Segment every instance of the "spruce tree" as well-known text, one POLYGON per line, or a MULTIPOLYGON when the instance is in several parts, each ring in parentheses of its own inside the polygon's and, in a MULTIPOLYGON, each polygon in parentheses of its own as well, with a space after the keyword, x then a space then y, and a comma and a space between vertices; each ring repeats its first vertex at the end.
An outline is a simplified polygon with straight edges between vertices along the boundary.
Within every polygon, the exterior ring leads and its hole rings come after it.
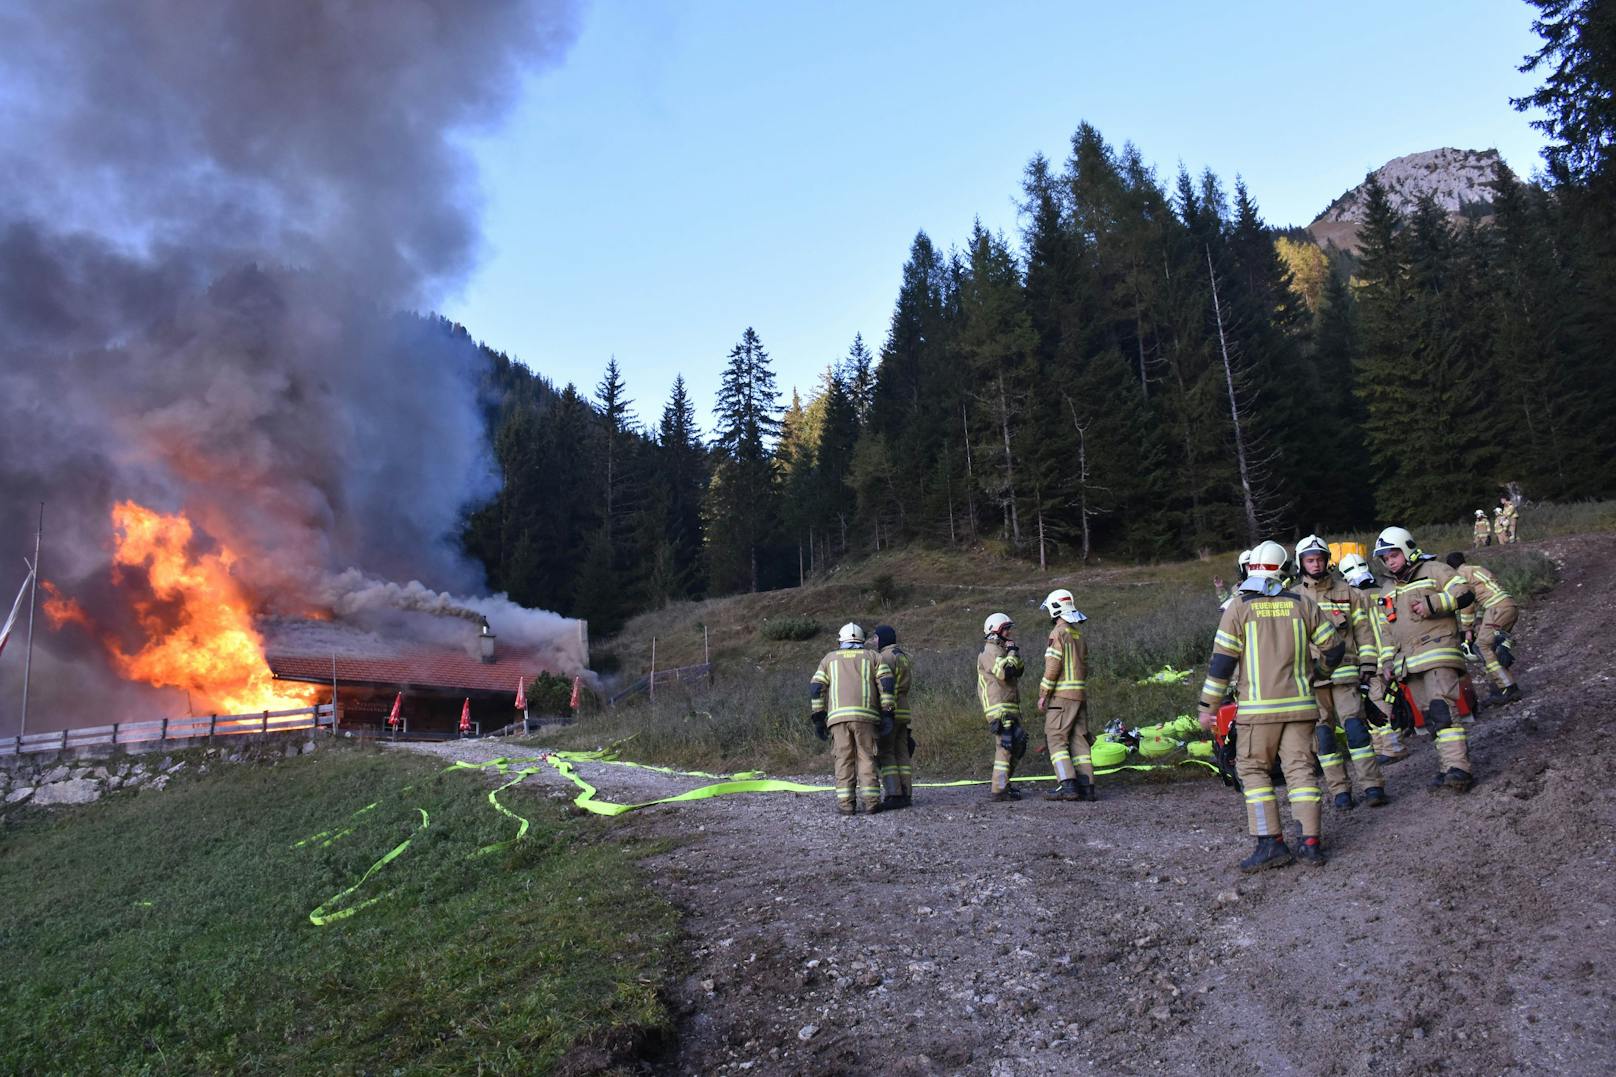
POLYGON ((749 327, 729 354, 715 408, 718 426, 714 449, 718 464, 708 499, 708 548, 714 583, 725 590, 760 590, 768 544, 774 537, 778 513, 776 502, 777 487, 773 442, 781 427, 776 381, 767 352, 754 329, 749 327))

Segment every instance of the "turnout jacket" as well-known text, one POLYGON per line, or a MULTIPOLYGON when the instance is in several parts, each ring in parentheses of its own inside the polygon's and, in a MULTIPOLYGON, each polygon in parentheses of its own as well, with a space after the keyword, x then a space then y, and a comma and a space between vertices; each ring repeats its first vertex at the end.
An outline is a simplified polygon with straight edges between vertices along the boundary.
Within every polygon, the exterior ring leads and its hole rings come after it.
POLYGON ((1283 588, 1278 581, 1253 577, 1242 584, 1221 619, 1201 696, 1202 712, 1215 712, 1222 703, 1232 676, 1239 670, 1238 719, 1243 725, 1318 720, 1318 705, 1311 686, 1315 679, 1311 648, 1319 649, 1324 684, 1347 650, 1330 619, 1311 598, 1283 588))
POLYGON ((879 651, 879 657, 891 671, 893 681, 894 703, 893 710, 896 722, 907 723, 911 720, 910 692, 912 680, 912 660, 896 643, 879 651))
POLYGON ((1403 579, 1394 578, 1383 592, 1381 602, 1387 646, 1382 664, 1392 664, 1395 679, 1436 668, 1465 669, 1465 660, 1459 648, 1459 616, 1475 602, 1475 593, 1467 580, 1443 562, 1422 553, 1403 579), (1416 605, 1428 615, 1417 621, 1411 614, 1416 605))
POLYGON ((1491 537, 1492 533, 1491 525, 1485 517, 1480 517, 1475 519, 1473 530, 1473 542, 1477 545, 1485 545, 1487 540, 1491 537))
POLYGON ((1494 611, 1501 615, 1518 609, 1512 596, 1504 590, 1495 576, 1487 568, 1466 563, 1461 565, 1454 571, 1471 586, 1476 602, 1459 610, 1460 629, 1468 631, 1474 627, 1479 616, 1485 622, 1494 611))
POLYGON ((875 651, 858 647, 832 651, 824 656, 811 680, 810 691, 812 713, 816 716, 826 715, 826 725, 831 726, 852 721, 879 722, 881 712, 894 710, 894 678, 890 668, 875 651))
POLYGON ((1009 649, 996 637, 986 639, 977 664, 977 684, 979 700, 986 720, 1020 720, 1019 680, 1026 667, 1018 651, 1009 649))
POLYGON ((1355 685, 1361 674, 1373 673, 1380 664, 1384 645, 1378 615, 1371 598, 1362 590, 1352 587, 1333 569, 1317 582, 1303 574, 1300 583, 1300 593, 1313 600, 1327 616, 1346 647, 1342 660, 1332 673, 1315 672, 1312 683, 1315 688, 1330 684, 1355 685))
POLYGON ((1086 697, 1086 676, 1087 646, 1077 625, 1063 620, 1056 622, 1049 635, 1044 656, 1043 675, 1039 683, 1040 694, 1059 699, 1083 702, 1086 697))

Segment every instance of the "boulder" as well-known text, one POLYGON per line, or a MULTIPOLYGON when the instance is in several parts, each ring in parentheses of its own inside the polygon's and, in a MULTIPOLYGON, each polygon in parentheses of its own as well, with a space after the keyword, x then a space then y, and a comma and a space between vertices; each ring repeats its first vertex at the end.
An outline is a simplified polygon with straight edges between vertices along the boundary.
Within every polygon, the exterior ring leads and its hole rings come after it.
POLYGON ((50 784, 68 780, 71 776, 70 768, 63 766, 57 766, 40 776, 38 780, 40 784, 50 784))
POLYGON ((77 779, 43 785, 36 790, 33 801, 36 805, 68 805, 89 803, 99 798, 102 792, 99 783, 86 779, 77 779))
POLYGON ((32 796, 35 791, 32 787, 23 786, 13 790, 6 796, 5 801, 7 805, 15 804, 23 801, 32 796))

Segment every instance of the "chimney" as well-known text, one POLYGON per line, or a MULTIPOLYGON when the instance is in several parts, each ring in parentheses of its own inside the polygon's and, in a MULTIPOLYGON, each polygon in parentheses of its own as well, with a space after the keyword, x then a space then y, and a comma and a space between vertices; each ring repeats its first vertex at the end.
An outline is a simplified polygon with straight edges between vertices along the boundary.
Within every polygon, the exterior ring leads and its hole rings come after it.
POLYGON ((481 625, 479 640, 481 661, 486 664, 492 664, 496 661, 495 650, 495 644, 496 636, 492 633, 488 623, 485 618, 481 625))

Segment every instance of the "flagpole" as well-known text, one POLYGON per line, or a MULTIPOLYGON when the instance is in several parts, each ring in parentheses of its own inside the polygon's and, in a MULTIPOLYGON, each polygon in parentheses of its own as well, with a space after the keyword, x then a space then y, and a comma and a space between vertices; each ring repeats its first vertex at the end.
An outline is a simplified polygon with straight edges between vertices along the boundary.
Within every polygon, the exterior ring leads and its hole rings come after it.
POLYGON ((38 525, 36 529, 36 547, 30 585, 30 601, 27 646, 25 652, 22 707, 18 735, 19 740, 26 732, 26 723, 28 706, 34 619, 39 573, 44 504, 42 500, 40 507, 38 525))

